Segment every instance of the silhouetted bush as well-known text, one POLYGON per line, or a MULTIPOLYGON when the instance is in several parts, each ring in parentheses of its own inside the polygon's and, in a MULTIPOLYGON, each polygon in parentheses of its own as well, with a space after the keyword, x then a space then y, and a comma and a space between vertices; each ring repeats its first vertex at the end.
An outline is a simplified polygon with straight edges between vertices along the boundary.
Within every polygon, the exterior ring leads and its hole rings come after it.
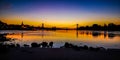
POLYGON ((42 42, 41 44, 43 48, 47 47, 48 45, 48 43, 46 42, 42 42))
POLYGON ((83 49, 88 50, 88 46, 86 44, 85 46, 84 44, 83 49))
POLYGON ((10 48, 15 48, 16 47, 15 44, 11 43, 12 44, 8 45, 10 48))
POLYGON ((66 48, 70 48, 70 46, 68 42, 65 42, 64 47, 66 48))
POLYGON ((16 44, 16 47, 19 48, 20 48, 20 44, 16 44))
POLYGON ((73 46, 72 47, 72 48, 78 51, 81 49, 76 45, 75 45, 73 46))
POLYGON ((6 38, 6 35, 8 34, 0 34, 0 42, 10 41, 11 39, 10 38, 6 38))
POLYGON ((34 42, 34 43, 31 44, 31 47, 39 47, 39 44, 38 44, 34 42))
POLYGON ((24 43, 24 47, 29 47, 29 45, 25 44, 24 43))
POLYGON ((53 42, 50 42, 49 45, 52 49, 53 46, 53 42))

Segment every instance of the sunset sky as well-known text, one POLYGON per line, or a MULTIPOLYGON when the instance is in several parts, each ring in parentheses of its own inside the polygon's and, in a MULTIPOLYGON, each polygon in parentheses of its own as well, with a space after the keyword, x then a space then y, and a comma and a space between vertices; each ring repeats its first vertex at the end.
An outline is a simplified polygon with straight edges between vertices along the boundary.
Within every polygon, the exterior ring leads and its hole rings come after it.
POLYGON ((23 21, 25 25, 26 24, 37 26, 39 26, 42 24, 40 23, 45 23, 47 27, 48 26, 67 27, 74 27, 74 25, 78 23, 81 26, 90 25, 96 23, 101 25, 111 23, 120 24, 120 0, 0 0, 0 20, 1 20, 9 24, 21 24, 22 20, 23 21))

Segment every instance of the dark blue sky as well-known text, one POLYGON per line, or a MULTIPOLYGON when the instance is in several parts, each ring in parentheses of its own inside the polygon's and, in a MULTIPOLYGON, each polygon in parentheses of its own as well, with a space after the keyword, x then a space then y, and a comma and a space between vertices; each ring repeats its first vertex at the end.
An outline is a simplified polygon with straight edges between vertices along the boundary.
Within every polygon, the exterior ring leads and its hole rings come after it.
POLYGON ((66 6, 72 8, 76 7, 76 8, 80 9, 78 8, 82 8, 83 10, 90 11, 96 11, 106 13, 116 13, 117 14, 118 13, 119 15, 120 11, 120 0, 1 0, 0 4, 0 8, 3 8, 7 6, 5 5, 13 5, 14 7, 13 8, 18 10, 15 10, 19 12, 19 8, 23 9, 27 8, 25 9, 29 9, 32 5, 32 7, 40 6, 44 6, 42 7, 47 6, 55 8, 58 7, 56 8, 63 7, 64 8, 66 6), (27 7, 24 7, 25 6, 27 7))

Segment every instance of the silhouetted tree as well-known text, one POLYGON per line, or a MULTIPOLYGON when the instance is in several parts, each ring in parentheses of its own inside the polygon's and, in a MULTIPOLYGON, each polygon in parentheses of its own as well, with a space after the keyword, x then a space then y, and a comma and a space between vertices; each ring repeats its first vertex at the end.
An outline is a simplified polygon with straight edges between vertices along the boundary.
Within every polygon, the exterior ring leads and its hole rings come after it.
POLYGON ((103 30, 107 31, 105 30, 110 31, 120 31, 120 25, 116 25, 113 23, 109 23, 108 25, 104 24, 104 26, 99 25, 97 24, 93 24, 93 25, 89 27, 90 26, 83 26, 79 27, 79 30, 103 30))
POLYGON ((40 47, 40 45, 34 42, 34 43, 31 44, 31 47, 40 47))
POLYGON ((53 46, 53 42, 50 42, 49 45, 52 49, 53 46))
POLYGON ((48 45, 48 43, 46 42, 42 42, 41 44, 43 48, 47 47, 48 45))

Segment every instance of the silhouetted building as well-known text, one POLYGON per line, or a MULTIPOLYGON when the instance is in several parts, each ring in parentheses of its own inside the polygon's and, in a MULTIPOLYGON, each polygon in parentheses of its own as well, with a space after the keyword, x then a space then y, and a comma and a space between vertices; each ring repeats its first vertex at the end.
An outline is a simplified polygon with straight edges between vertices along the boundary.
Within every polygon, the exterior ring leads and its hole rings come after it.
POLYGON ((78 31, 78 25, 80 24, 76 24, 76 28, 78 31))
POLYGON ((42 23, 42 29, 44 29, 44 23, 42 23))

